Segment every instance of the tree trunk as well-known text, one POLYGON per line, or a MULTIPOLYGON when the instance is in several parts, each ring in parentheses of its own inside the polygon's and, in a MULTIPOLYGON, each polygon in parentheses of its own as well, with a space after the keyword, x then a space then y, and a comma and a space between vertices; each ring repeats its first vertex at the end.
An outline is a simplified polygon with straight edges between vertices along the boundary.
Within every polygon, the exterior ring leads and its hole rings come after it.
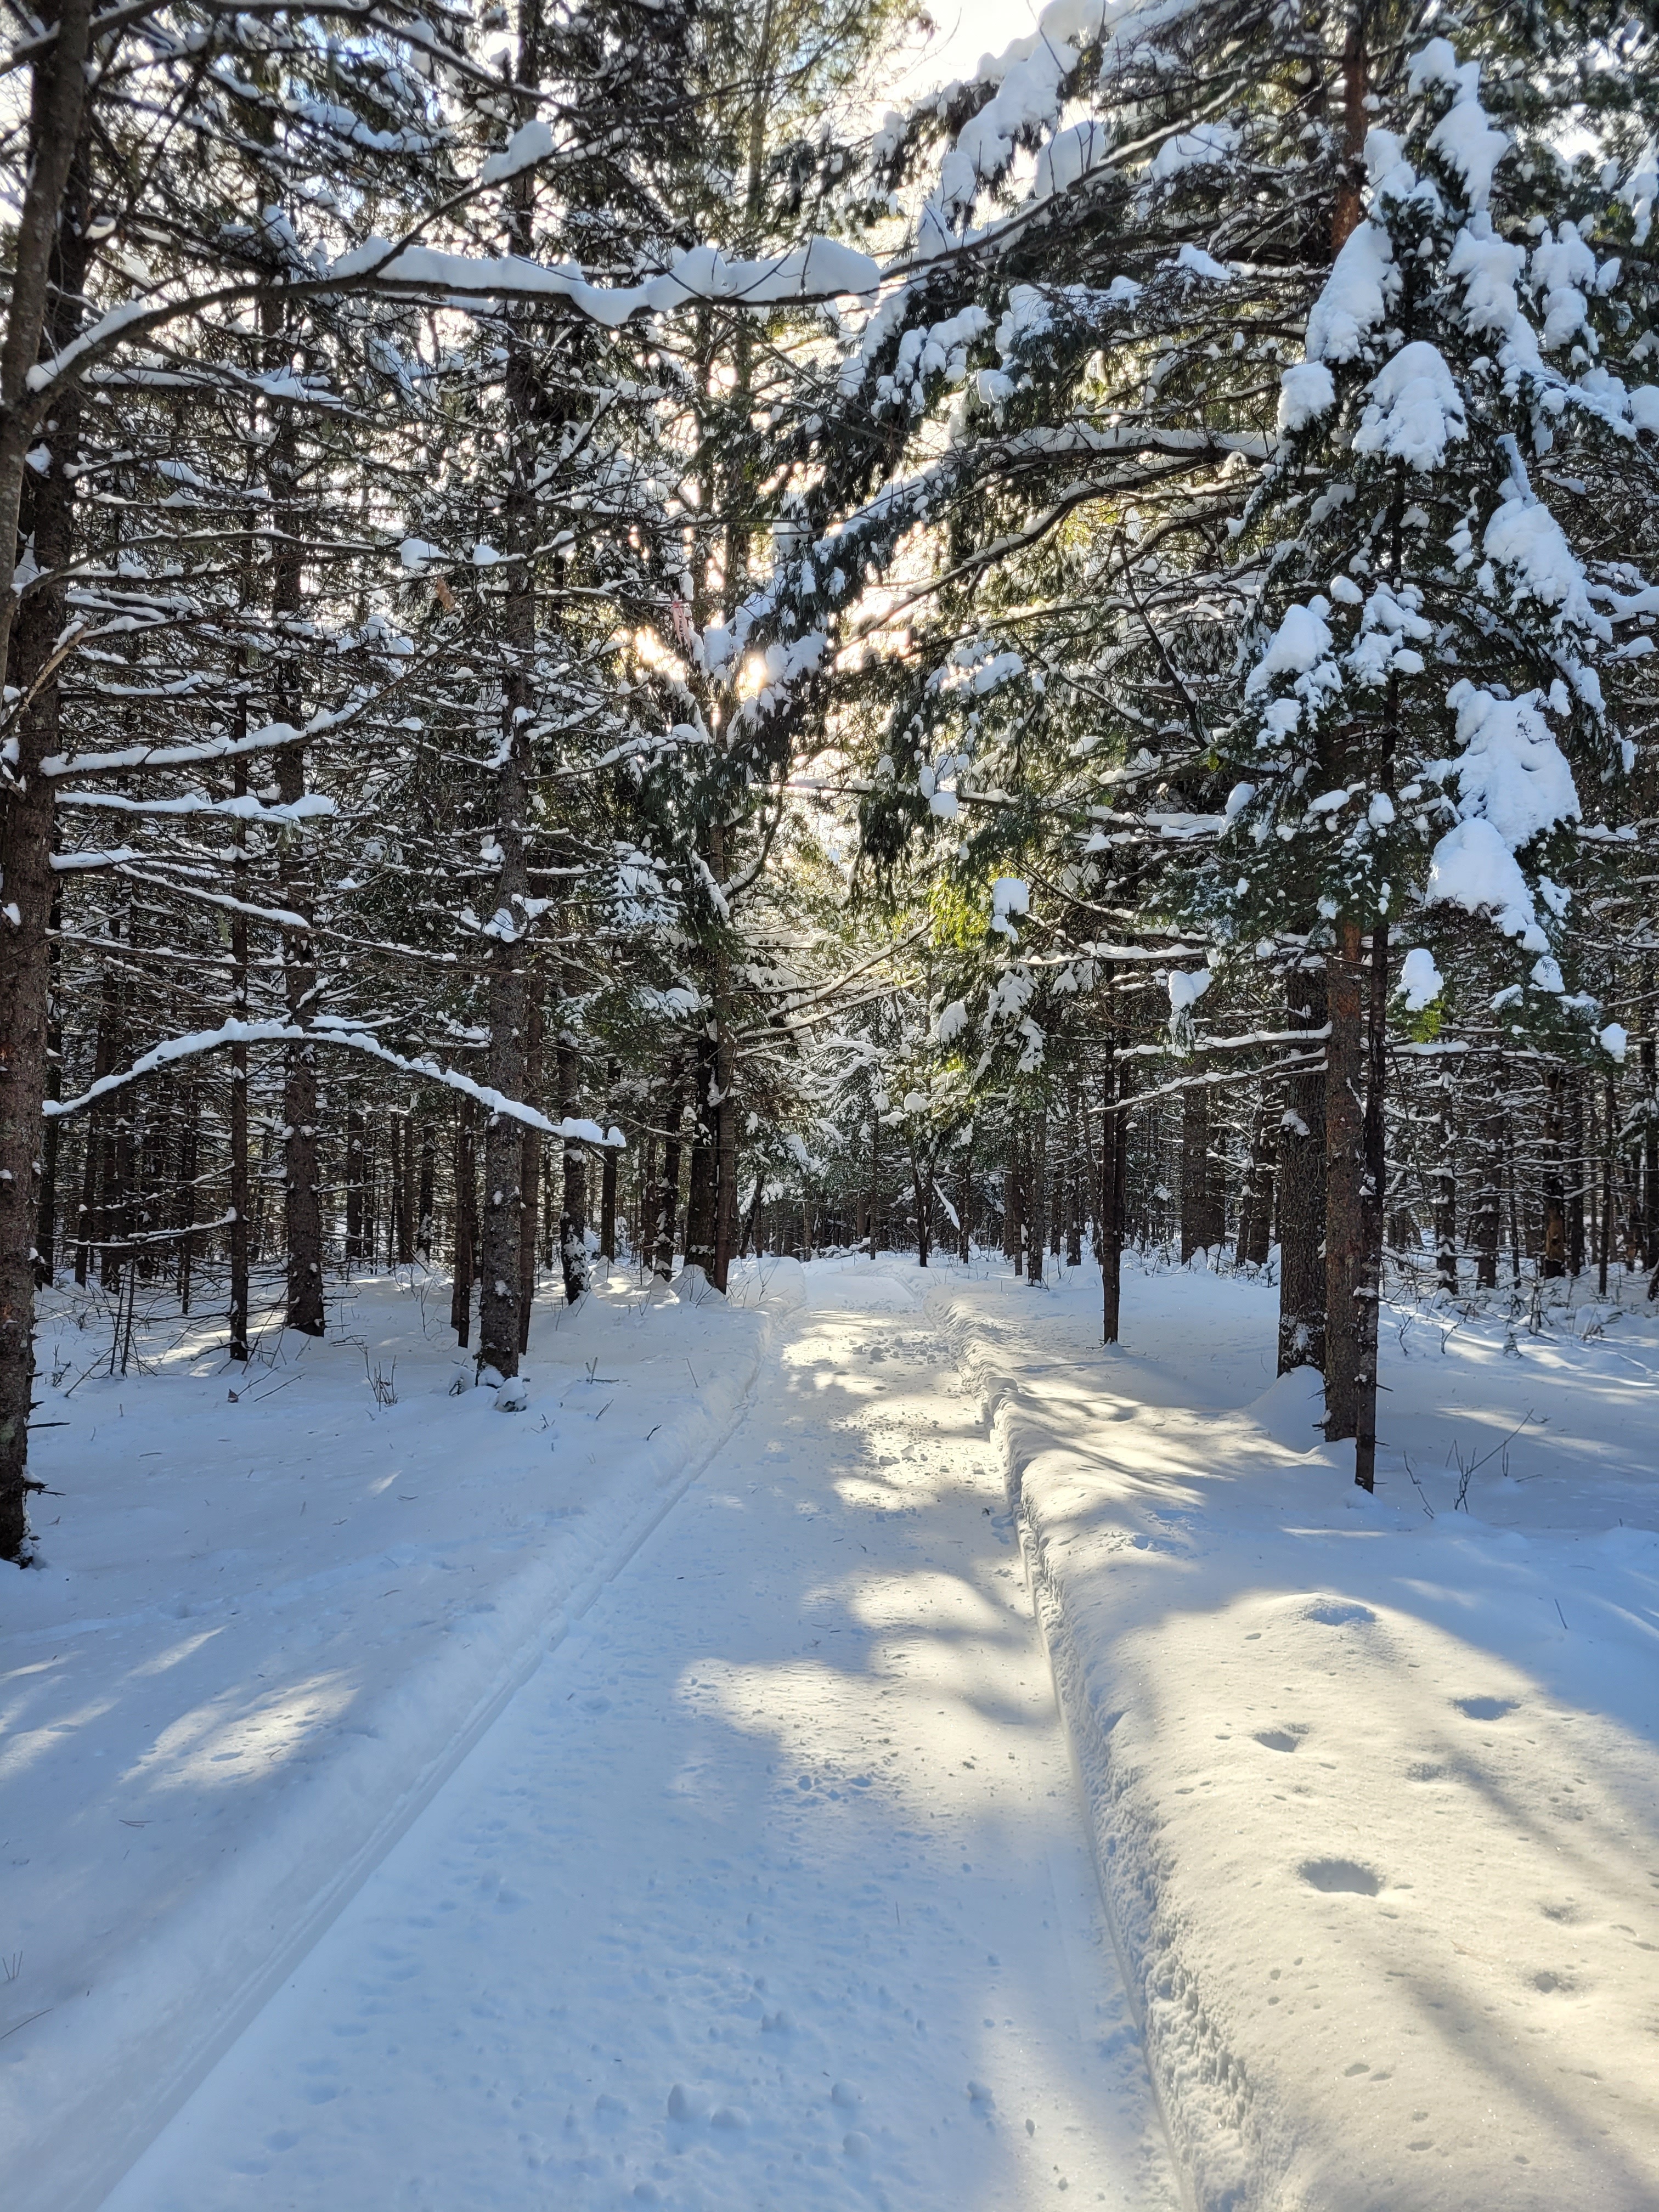
POLYGON ((458 1109, 454 1159, 455 1214, 453 1279, 450 1321, 462 1350, 469 1346, 471 1321, 471 1293, 475 1273, 477 1224, 476 1148, 471 1103, 463 1098, 458 1109))
MULTIPOLYGON (((536 1284, 541 1178, 542 1133, 527 1124, 521 1127, 520 1177, 521 1200, 519 1249, 519 1347, 521 1357, 527 1352, 536 1284)), ((544 1018, 543 981, 532 971, 528 980, 527 1036, 525 1073, 526 1102, 537 1105, 542 1090, 544 1018)))
POLYGON ((435 1143, 429 1123, 423 1122, 420 1161, 418 1201, 417 1253, 423 1262, 430 1264, 433 1243, 433 1218, 435 1194, 435 1143))
POLYGON ((1330 1023, 1326 1101, 1326 1224, 1325 1283, 1326 1336, 1326 1436, 1328 1442, 1353 1437, 1357 1431, 1358 1382, 1362 1357, 1359 1316, 1365 1251, 1363 979, 1361 932, 1357 920, 1345 915, 1338 921, 1336 946, 1328 970, 1328 999, 1330 1023))
MULTIPOLYGON (((1282 1374, 1304 1364, 1324 1368, 1326 1345, 1324 1253, 1326 1209, 1325 1163, 1327 1077, 1323 1066, 1291 1073, 1280 1133, 1278 1184, 1280 1231, 1280 1267, 1278 1371, 1282 1374)), ((1287 978, 1287 1018, 1292 1029, 1323 1030, 1327 1019, 1327 978, 1322 968, 1292 969, 1287 978)))
POLYGON ((187 1316, 190 1310, 195 1239, 191 1232, 196 1218, 196 1183, 199 1157, 200 1096, 198 1082, 192 1076, 183 1085, 180 1143, 179 1146, 178 1219, 173 1225, 180 1231, 178 1247, 178 1285, 181 1316, 187 1316))
POLYGON ((363 1183, 366 1158, 363 1114, 356 1096, 348 1096, 344 1121, 345 1223, 344 1237, 344 1258, 349 1267, 361 1265, 366 1258, 363 1236, 363 1183))
POLYGON ((868 1216, 870 1252, 872 1262, 883 1244, 884 1219, 881 1201, 881 1178, 880 1158, 881 1136, 880 1110, 872 1099, 871 1137, 871 1181, 868 1216))
POLYGON ((1131 1092, 1131 1063, 1120 1054, 1116 1036, 1108 1036, 1103 1097, 1100 1218, 1103 1308, 1103 1342, 1113 1345, 1120 1341, 1121 1269, 1127 1216, 1127 1106, 1131 1092))
POLYGON ((1047 1242, 1045 1212, 1047 1195, 1047 1109, 1040 1107, 1029 1120, 1028 1178, 1029 1211, 1026 1237, 1026 1268, 1028 1282, 1041 1285, 1044 1279, 1044 1253, 1047 1242))
POLYGON ((1495 1290, 1498 1279, 1498 1262, 1501 1236, 1501 1189, 1504 1133, 1504 1113, 1501 1100, 1489 1106, 1476 1125, 1477 1186, 1470 1215, 1470 1234, 1476 1250, 1477 1286, 1495 1290))
POLYGON ((1569 1273, 1576 1278, 1583 1273, 1585 1262, 1585 1206, 1587 1179, 1585 1167, 1585 1108, 1583 1075, 1575 1069, 1567 1079, 1568 1089, 1566 1123, 1567 1158, 1566 1170, 1566 1264, 1569 1273))
POLYGON ((972 1140, 971 1128, 968 1139, 961 1147, 962 1158, 959 1187, 957 1234, 957 1255, 961 1263, 966 1267, 971 1256, 972 1140))
MULTIPOLYGON (((586 1186, 585 1155, 580 1145, 571 1139, 562 1139, 562 1172, 559 1232, 559 1254, 563 1288, 568 1304, 574 1304, 590 1286, 586 1247, 586 1186)), ((578 1118, 580 1104, 579 1052, 576 1039, 562 1020, 556 1051, 560 1115, 566 1120, 578 1118)))
POLYGON ((1022 1169, 1023 1122, 1016 1115, 1010 1133, 1004 1179, 1004 1249, 1017 1277, 1023 1271, 1024 1243, 1022 1169))
POLYGON ((1455 1098, 1450 1076, 1443 1071, 1437 1079, 1437 1109, 1432 1126, 1437 1154, 1433 1175, 1433 1214, 1439 1286, 1454 1297, 1460 1289, 1457 1237, 1455 1098))
MULTIPOLYGON (((617 1215, 618 1170, 619 1163, 617 1149, 608 1146, 605 1152, 602 1170, 601 1194, 600 1256, 613 1264, 617 1257, 617 1215)), ((614 1058, 607 1062, 607 1090, 613 1097, 618 1074, 618 1065, 614 1058)))
POLYGON ((679 1202, 680 1165, 682 1147, 681 1126, 685 1109, 684 1066, 677 1067, 670 1084, 661 1157, 661 1176, 658 1191, 654 1271, 659 1279, 665 1282, 672 1277, 679 1202))
MULTIPOLYGON (((53 1279, 57 1249, 58 1187, 61 1130, 61 1118, 54 1115, 46 1120, 41 1146, 41 1170, 38 1196, 33 1261, 37 1288, 48 1286, 53 1279)), ((61 1016, 58 935, 61 926, 62 895, 55 890, 49 916, 46 1099, 61 1101, 64 1037, 61 1016)))
POLYGON ((1364 1169, 1361 1208, 1364 1245, 1356 1299, 1356 1340, 1359 1355, 1356 1372, 1355 1483, 1369 1492, 1375 1489, 1380 1310, 1382 1285, 1383 1212, 1387 1187, 1385 1101, 1389 956, 1389 932, 1386 920, 1379 919, 1372 932, 1366 1036, 1366 1068, 1364 1131, 1364 1169))
POLYGON ((82 410, 73 385, 58 395, 45 433, 45 472, 27 467, 37 424, 26 380, 42 352, 58 353, 77 331, 88 259, 86 145, 82 130, 89 9, 87 0, 63 0, 41 12, 58 33, 32 71, 27 161, 14 173, 24 179, 0 369, 0 678, 28 700, 9 730, 17 757, 0 781, 0 1558, 21 1562, 27 1555, 27 1431, 33 1380, 35 1176, 48 1084, 51 1002, 50 919, 55 899, 52 787, 40 764, 59 748, 61 693, 55 662, 65 623, 67 568, 74 549, 74 479, 82 410), (21 597, 14 591, 20 524, 33 541, 39 578, 21 597))
POLYGON ((1566 1273, 1566 1231, 1563 1152, 1565 1128, 1565 1075, 1559 1065, 1550 1065, 1545 1071, 1545 1121, 1543 1143, 1543 1226, 1541 1273, 1546 1279, 1559 1279, 1566 1273))
POLYGON ((1241 1208, 1236 1256, 1238 1265, 1265 1266, 1271 1247, 1275 1195, 1275 1171, 1278 1135, 1271 1108, 1264 1097, 1253 1126, 1246 1185, 1241 1208))
POLYGON ((1206 1085, 1194 1082, 1182 1093, 1181 1215, 1181 1260, 1183 1266, 1216 1242, 1212 1183, 1210 1159, 1210 1093, 1206 1085))

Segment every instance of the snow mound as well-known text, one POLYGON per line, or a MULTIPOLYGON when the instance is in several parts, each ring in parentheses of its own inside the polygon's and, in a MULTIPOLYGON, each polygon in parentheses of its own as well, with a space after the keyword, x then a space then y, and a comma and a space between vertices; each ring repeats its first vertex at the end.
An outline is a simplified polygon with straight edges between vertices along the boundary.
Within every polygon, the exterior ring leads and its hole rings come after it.
POLYGON ((1244 1410, 1280 1449, 1300 1454, 1309 1453, 1323 1444, 1324 1397, 1322 1376, 1317 1368, 1306 1365, 1294 1368, 1277 1377, 1273 1383, 1244 1410))

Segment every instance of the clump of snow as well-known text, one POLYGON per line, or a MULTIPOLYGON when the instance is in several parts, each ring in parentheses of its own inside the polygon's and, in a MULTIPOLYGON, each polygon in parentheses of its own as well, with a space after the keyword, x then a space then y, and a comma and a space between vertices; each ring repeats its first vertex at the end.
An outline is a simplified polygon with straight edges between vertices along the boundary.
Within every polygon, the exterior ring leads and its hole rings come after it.
POLYGON ((1524 949, 1536 952, 1546 950, 1547 942, 1540 928, 1529 887, 1511 849, 1490 821, 1477 817, 1460 821, 1437 842, 1432 855, 1425 894, 1426 904, 1452 904, 1470 914, 1488 913, 1504 933, 1518 938, 1524 949))
POLYGON ((1335 400, 1335 386, 1330 371, 1322 362, 1311 360, 1288 367, 1282 374, 1277 425, 1280 435, 1296 434, 1331 409, 1335 400))
POLYGON ((485 160, 479 172, 480 183, 488 185, 507 180, 554 154, 555 142, 551 127, 544 118, 532 118, 511 135, 506 149, 485 160))
POLYGON ((1467 436, 1467 421, 1462 401, 1449 367, 1436 346, 1425 341, 1413 341, 1391 356, 1370 383, 1364 415, 1353 439, 1354 451, 1401 462, 1424 473, 1440 466, 1449 443, 1467 436))
POLYGON ((1245 685, 1246 697, 1259 696, 1279 676, 1300 676, 1312 671, 1329 656, 1333 640, 1328 621, 1329 605, 1321 594, 1307 604, 1296 603, 1288 608, 1262 655, 1250 670, 1245 685))
POLYGON ((1233 272, 1202 249, 1188 243, 1182 245, 1176 258, 1176 265, 1179 270, 1206 281, 1226 283, 1232 283, 1233 272))
POLYGON ((1367 336, 1382 324, 1399 289, 1399 276, 1393 265, 1392 244, 1388 233, 1375 222, 1364 222, 1357 226, 1341 248, 1308 319, 1304 347, 1307 361, 1342 363, 1356 359, 1367 336))
POLYGON ((1187 971, 1173 969, 1169 972, 1167 987, 1172 1013, 1177 1017, 1186 1012, 1207 992, 1214 980, 1212 971, 1207 967, 1187 971))
POLYGON ((1417 946, 1406 952, 1395 994, 1404 998, 1407 1012, 1413 1013, 1421 1012, 1441 995, 1444 980, 1428 949, 1417 946))
POLYGON ((1201 123, 1164 141, 1148 167, 1146 177, 1153 184, 1165 183, 1188 169, 1224 161, 1238 147, 1239 131, 1226 123, 1201 123))
POLYGON ((1584 572, 1550 508, 1534 496, 1511 486, 1511 495, 1500 502, 1486 527, 1483 543, 1487 557, 1510 574, 1517 598, 1530 598, 1555 611, 1555 627, 1571 627, 1601 637, 1611 636, 1610 624, 1591 605, 1584 572))
POLYGON ((1571 769, 1544 717, 1542 694, 1534 691, 1507 700, 1465 679, 1452 687, 1446 701, 1456 712, 1456 735, 1462 750, 1452 766, 1458 782, 1461 814, 1482 817, 1491 823, 1513 852, 1563 821, 1579 819, 1581 810, 1571 769))
POLYGON ((1449 40, 1435 38, 1413 58, 1408 73, 1407 88, 1413 97, 1431 87, 1451 92, 1453 102, 1429 138, 1429 145, 1463 181, 1471 210, 1485 210, 1489 204, 1493 171, 1510 145, 1507 136, 1492 126, 1479 97, 1480 67, 1478 62, 1459 64, 1449 40))
POLYGON ((1543 294, 1547 318, 1540 341, 1546 351, 1563 346, 1585 329, 1588 319, 1588 294, 1595 289, 1598 266, 1593 251, 1581 238, 1576 224, 1566 220, 1557 240, 1547 226, 1532 255, 1532 277, 1534 287, 1543 294))

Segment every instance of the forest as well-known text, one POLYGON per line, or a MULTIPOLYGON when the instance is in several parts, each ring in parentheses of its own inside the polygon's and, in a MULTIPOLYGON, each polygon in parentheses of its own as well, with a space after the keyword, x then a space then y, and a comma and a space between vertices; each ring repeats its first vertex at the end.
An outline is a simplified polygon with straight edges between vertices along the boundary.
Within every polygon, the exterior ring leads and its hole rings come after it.
MULTIPOLYGON (((7 0, 0 90, 0 1560, 58 1568, 73 1425, 107 1402, 171 1455, 173 1352, 237 1404, 290 1361, 356 1360, 382 1415, 398 1401, 362 1316, 411 1312, 441 1392, 531 1415, 566 1342, 620 1376, 604 1313, 684 1321, 693 1397, 767 1328, 761 1285, 846 1279, 1060 1300, 1066 1358, 1102 1390, 1137 1347, 1235 1339, 1327 1474, 1322 1514, 1356 1486, 1449 1528, 1516 1436, 1571 1437, 1620 1480, 1618 1527, 1641 1528, 1651 1395, 1579 1404, 1577 1359, 1648 1348, 1659 1279, 1659 18, 1601 0, 1008 0, 954 24, 901 0, 7 0), (1431 1334, 1479 1352, 1485 1459, 1425 1413, 1412 1350, 1431 1334), (1456 1493, 1424 1489, 1423 1453, 1462 1471, 1456 1493)), ((1194 2203, 1285 2203, 1259 2142, 1236 2171, 1184 2143, 1152 1998, 1137 2026, 1194 2203)), ((1650 2091, 1617 2184, 1539 2158, 1540 2203, 1649 2203, 1650 2091)), ((1493 2204, 1486 2193, 1344 2195, 1322 2166, 1306 2204, 1493 2204)), ((1120 1967, 1161 1955, 1103 1875, 1120 1967)), ((1060 1340, 1026 1319, 1006 1371, 1035 1375, 1060 1340)), ((1073 1735, 1058 1594, 1036 1603, 1073 1735)), ((392 2202, 332 2164, 311 2203, 392 2202)), ((806 2203, 750 2182, 672 2202, 806 2203)), ((1222 2025, 1199 2069, 1229 2079, 1222 2025)))

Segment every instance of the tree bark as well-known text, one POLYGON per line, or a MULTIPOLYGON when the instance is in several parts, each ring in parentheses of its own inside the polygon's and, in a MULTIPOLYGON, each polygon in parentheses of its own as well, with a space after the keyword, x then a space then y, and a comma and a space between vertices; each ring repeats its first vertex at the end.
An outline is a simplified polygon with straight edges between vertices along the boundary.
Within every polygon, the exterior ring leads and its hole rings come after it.
POLYGON ((1359 1316, 1365 1254, 1363 979, 1361 933, 1358 919, 1344 915, 1336 925, 1336 945, 1328 969, 1328 999, 1331 1032, 1328 1050, 1326 1108, 1325 1360, 1327 1440, 1334 1441, 1355 1437, 1362 1353, 1359 1316))
POLYGON ((43 348, 56 353, 75 336, 89 256, 83 113, 89 9, 86 0, 62 0, 55 11, 58 37, 33 72, 24 200, 15 245, 5 338, 0 348, 0 674, 22 697, 4 735, 17 744, 15 764, 0 773, 0 1558, 21 1562, 27 1555, 27 1425, 33 1401, 36 1188, 48 1079, 51 981, 50 919, 54 901, 52 787, 40 763, 59 748, 61 693, 57 672, 66 609, 66 568, 73 550, 74 487, 70 471, 78 454, 79 392, 72 385, 59 394, 46 435, 46 472, 26 469, 35 420, 26 380, 43 348), (14 590, 21 520, 32 539, 39 578, 20 598, 14 590))
POLYGON ((1454 1297, 1459 1291, 1456 1199, 1456 1135, 1453 1087, 1449 1076, 1443 1071, 1437 1079, 1437 1107, 1433 1127, 1437 1154, 1433 1173, 1433 1212, 1438 1285, 1454 1297))
POLYGON ((1102 1121, 1101 1200, 1103 1341, 1109 1345, 1120 1341, 1122 1254, 1125 1240, 1127 1207, 1127 1117, 1132 1064, 1120 1054, 1115 1036, 1107 1040, 1102 1121))
POLYGON ((661 1154, 661 1172, 658 1192, 654 1273, 665 1283, 672 1278, 678 1224, 682 1141, 681 1127, 685 1108, 684 1066, 677 1066, 670 1083, 661 1154))
MULTIPOLYGON (((543 1139, 541 1132, 526 1124, 521 1127, 520 1177, 521 1204, 519 1243, 519 1347, 521 1357, 527 1353, 536 1283, 543 1139)), ((537 1104, 542 1088, 544 1018, 544 994, 541 981, 532 970, 528 981, 527 1031, 525 1077, 526 1103, 537 1104)))
MULTIPOLYGON (((586 1243, 586 1175, 585 1154, 577 1141, 562 1139, 562 1169, 559 1229, 559 1257, 566 1302, 574 1304, 590 1287, 586 1243)), ((580 1103, 579 1047, 575 1035, 564 1024, 562 1012, 556 1050, 560 1115, 566 1120, 578 1118, 580 1103)), ((562 978, 562 1001, 568 995, 568 978, 562 978)))
POLYGON ((1363 1251, 1356 1299, 1355 1328, 1358 1355, 1356 1374, 1355 1483, 1370 1492, 1375 1486, 1380 1310, 1382 1285, 1383 1214, 1386 1194, 1386 1139, 1385 1101, 1389 956, 1389 930, 1386 920, 1378 919, 1371 936, 1367 1018, 1362 1206, 1363 1251))
MULTIPOLYGON (((617 1218, 619 1158, 617 1148, 608 1146, 604 1155, 601 1182, 600 1256, 613 1264, 617 1257, 617 1218)), ((617 1061, 613 1058, 607 1064, 607 1090, 613 1097, 618 1073, 617 1061)))
POLYGON ((1041 1285, 1044 1279, 1044 1255, 1047 1242, 1045 1208, 1047 1195, 1047 1109, 1040 1107, 1030 1117, 1029 1123, 1029 1171, 1028 1175, 1029 1212, 1026 1228, 1026 1272, 1029 1283, 1041 1285))
MULTIPOLYGON (((1324 1248, 1326 1213, 1325 1162, 1327 1077, 1323 1066, 1291 1073, 1280 1133, 1279 1174, 1280 1239, 1280 1267, 1278 1371, 1282 1374, 1304 1364, 1324 1368, 1326 1340, 1324 1248)), ((1327 977, 1322 968, 1292 969, 1287 979, 1287 1018, 1292 1029, 1323 1030, 1328 1015, 1327 977)))
POLYGON ((1541 1272, 1545 1279, 1559 1279, 1566 1273, 1566 1226, 1563 1152, 1565 1131, 1565 1075, 1559 1065, 1551 1065, 1545 1071, 1546 1106, 1543 1145, 1543 1229, 1541 1272))
POLYGON ((471 1297, 477 1249, 477 1169, 472 1104, 464 1098, 458 1106, 454 1159, 455 1216, 453 1279, 450 1321, 462 1350, 469 1346, 471 1323, 471 1297))
POLYGON ((1183 1266, 1214 1242, 1209 1154, 1210 1123, 1208 1087, 1195 1082, 1182 1092, 1181 1218, 1181 1261, 1183 1266))

